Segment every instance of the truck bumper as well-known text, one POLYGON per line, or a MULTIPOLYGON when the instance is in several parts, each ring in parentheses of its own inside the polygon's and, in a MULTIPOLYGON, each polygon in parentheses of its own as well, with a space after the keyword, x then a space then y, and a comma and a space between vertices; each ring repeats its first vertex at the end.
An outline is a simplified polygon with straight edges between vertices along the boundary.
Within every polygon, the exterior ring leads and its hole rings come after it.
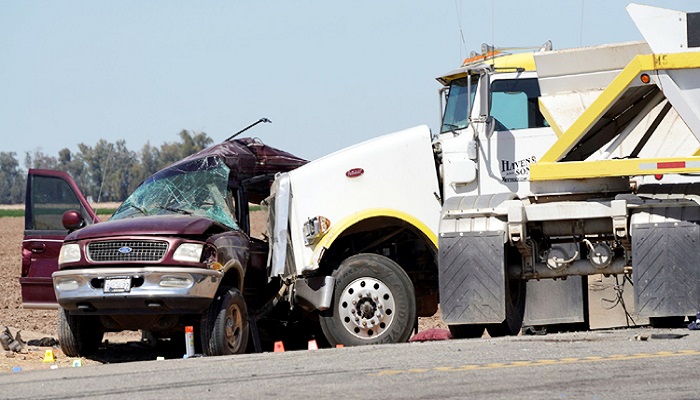
POLYGON ((218 271, 196 268, 158 267, 147 267, 143 268, 115 268, 67 270, 55 272, 52 276, 58 305, 72 313, 109 314, 199 314, 208 307, 216 292, 223 274, 218 271), (118 288, 114 290, 105 287, 105 281, 120 278, 129 282, 128 288, 118 288))

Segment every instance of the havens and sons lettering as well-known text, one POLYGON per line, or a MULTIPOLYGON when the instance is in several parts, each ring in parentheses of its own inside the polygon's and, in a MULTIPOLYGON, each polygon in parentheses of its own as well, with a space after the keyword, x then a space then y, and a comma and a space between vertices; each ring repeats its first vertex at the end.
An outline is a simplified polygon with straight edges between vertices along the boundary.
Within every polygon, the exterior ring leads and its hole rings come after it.
POLYGON ((527 158, 515 161, 507 160, 500 160, 501 164, 501 173, 503 182, 514 182, 527 181, 529 177, 530 165, 536 162, 536 156, 532 156, 527 158))

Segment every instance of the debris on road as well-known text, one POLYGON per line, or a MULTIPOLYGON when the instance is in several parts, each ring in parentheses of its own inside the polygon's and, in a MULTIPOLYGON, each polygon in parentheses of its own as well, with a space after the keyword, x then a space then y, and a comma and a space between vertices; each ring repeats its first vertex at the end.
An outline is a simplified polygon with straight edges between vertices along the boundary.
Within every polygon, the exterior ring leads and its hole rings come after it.
POLYGON ((451 335, 449 330, 445 329, 431 328, 420 332, 416 334, 409 339, 409 342, 419 342, 441 340, 447 340, 452 339, 452 335, 451 335))

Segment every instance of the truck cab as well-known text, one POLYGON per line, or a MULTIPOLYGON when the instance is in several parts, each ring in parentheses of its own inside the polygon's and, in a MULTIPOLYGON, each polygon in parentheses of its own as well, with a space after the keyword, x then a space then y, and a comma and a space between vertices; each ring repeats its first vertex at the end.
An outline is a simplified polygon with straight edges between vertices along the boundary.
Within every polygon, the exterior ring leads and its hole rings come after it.
MULTIPOLYGON (((529 181, 529 167, 556 141, 556 136, 539 109, 540 89, 532 53, 504 54, 492 50, 486 54, 473 56, 465 60, 461 68, 438 78, 447 93, 438 142, 442 158, 442 190, 445 198, 461 195, 483 195, 507 192, 526 197, 530 192, 529 181)), ((540 51, 551 51, 551 43, 547 43, 540 51)))

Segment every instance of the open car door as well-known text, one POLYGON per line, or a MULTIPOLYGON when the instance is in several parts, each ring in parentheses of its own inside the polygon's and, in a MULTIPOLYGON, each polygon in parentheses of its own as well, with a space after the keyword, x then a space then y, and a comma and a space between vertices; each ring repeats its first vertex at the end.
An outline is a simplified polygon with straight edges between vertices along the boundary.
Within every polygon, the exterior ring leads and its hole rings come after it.
POLYGON ((58 308, 53 287, 52 274, 58 267, 58 257, 64 238, 69 232, 63 227, 62 218, 64 212, 70 210, 78 210, 87 225, 100 221, 95 213, 69 174, 61 171, 36 169, 29 169, 25 201, 25 227, 22 245, 22 267, 20 280, 23 308, 58 308))

